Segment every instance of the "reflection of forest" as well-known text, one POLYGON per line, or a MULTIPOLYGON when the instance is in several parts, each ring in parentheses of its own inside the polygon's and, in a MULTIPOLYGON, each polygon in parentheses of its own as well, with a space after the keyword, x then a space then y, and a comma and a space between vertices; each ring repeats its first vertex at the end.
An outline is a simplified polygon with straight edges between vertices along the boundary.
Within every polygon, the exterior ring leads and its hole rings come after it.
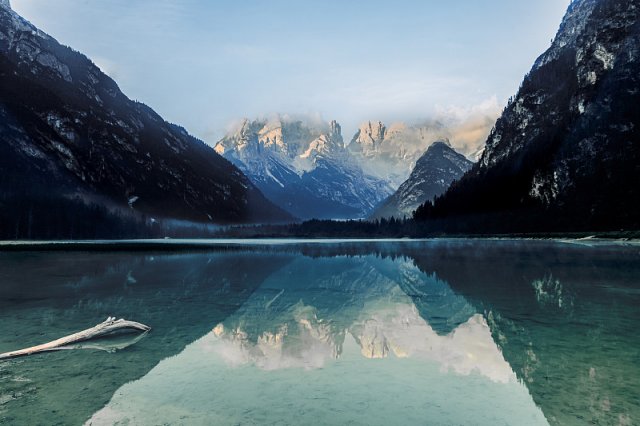
POLYGON ((421 270, 434 272, 481 312, 485 313, 495 339, 512 368, 529 389, 535 401, 543 410, 548 420, 554 424, 572 424, 586 421, 598 424, 632 424, 640 420, 640 402, 637 390, 640 386, 640 341, 635 338, 640 320, 640 265, 636 248, 618 249, 603 247, 580 247, 557 244, 502 244, 478 244, 472 250, 462 250, 458 247, 448 247, 412 255, 421 270))

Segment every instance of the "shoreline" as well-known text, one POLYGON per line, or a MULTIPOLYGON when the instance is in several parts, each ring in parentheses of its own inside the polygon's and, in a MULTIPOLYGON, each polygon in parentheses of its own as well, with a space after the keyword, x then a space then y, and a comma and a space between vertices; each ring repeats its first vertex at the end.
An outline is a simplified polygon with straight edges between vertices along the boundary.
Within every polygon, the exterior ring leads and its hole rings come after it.
POLYGON ((0 241, 0 252, 57 251, 93 251, 97 252, 122 251, 126 252, 151 251, 159 251, 174 252, 179 251, 226 250, 235 250, 258 246, 267 247, 278 247, 334 245, 395 243, 395 244, 436 243, 475 241, 498 242, 547 242, 573 244, 585 246, 633 246, 640 245, 640 238, 597 236, 578 237, 570 236, 504 236, 450 236, 423 238, 274 238, 224 238, 214 239, 210 238, 194 239, 133 239, 111 240, 10 240, 0 241))

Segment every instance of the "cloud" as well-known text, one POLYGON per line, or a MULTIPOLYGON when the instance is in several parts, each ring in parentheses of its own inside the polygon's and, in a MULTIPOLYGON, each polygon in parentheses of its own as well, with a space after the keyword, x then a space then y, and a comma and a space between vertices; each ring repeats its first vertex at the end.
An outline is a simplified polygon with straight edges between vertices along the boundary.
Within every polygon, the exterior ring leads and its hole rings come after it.
POLYGON ((433 104, 438 101, 450 99, 465 88, 470 86, 470 82, 464 78, 456 76, 428 75, 421 70, 399 70, 396 66, 389 69, 375 69, 337 70, 330 76, 333 89, 316 93, 315 99, 319 104, 332 105, 339 105, 346 109, 368 115, 402 116, 411 118, 423 116, 434 111, 433 104))
POLYGON ((450 106, 446 107, 437 106, 436 119, 442 122, 449 132, 449 138, 456 149, 471 158, 477 159, 485 145, 488 136, 500 115, 503 108, 499 103, 495 95, 477 104, 467 107, 450 106))
MULTIPOLYGON (((329 118, 337 120, 343 127, 343 135, 348 142, 360 124, 369 121, 381 121, 389 128, 403 129, 400 138, 405 142, 405 149, 413 149, 420 155, 432 142, 446 138, 456 150, 474 161, 478 159, 485 145, 487 138, 502 110, 496 96, 492 96, 474 105, 462 106, 433 107, 435 112, 428 112, 416 119, 409 118, 412 113, 416 117, 420 111, 402 111, 379 113, 372 113, 369 104, 363 103, 360 110, 352 109, 344 116, 340 114, 344 109, 338 109, 329 118), (367 118, 354 122, 353 117, 361 114, 367 118)), ((253 117, 245 117, 251 120, 274 121, 279 120, 285 122, 300 121, 310 128, 322 131, 328 129, 328 122, 325 115, 319 112, 299 113, 281 113, 260 114, 253 117)), ((243 123, 244 117, 228 122, 222 134, 235 133, 243 123)), ((208 135, 210 140, 219 140, 222 136, 210 128, 208 135)))

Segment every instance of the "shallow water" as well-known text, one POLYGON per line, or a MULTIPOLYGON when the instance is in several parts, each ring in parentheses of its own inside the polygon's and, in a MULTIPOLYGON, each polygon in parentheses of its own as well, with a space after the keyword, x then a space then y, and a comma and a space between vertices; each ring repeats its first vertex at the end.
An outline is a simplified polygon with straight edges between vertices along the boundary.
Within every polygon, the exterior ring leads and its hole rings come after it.
POLYGON ((135 335, 97 341, 98 348, 67 350, 0 362, 0 424, 58 424, 479 424, 483 425, 592 424, 632 425, 640 423, 640 250, 639 246, 528 241, 441 240, 437 241, 252 243, 211 245, 187 252, 0 252, 0 352, 35 345, 94 325, 112 315, 147 323, 154 330, 136 342, 135 335))

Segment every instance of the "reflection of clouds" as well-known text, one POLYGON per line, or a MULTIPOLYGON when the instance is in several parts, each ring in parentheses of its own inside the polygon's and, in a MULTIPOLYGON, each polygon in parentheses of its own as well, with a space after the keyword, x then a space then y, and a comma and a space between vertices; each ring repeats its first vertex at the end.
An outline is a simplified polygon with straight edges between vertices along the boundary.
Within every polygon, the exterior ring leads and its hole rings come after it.
POLYGON ((269 370, 292 368, 314 369, 323 367, 328 362, 341 356, 346 333, 351 335, 359 346, 361 356, 371 359, 379 359, 388 357, 421 359, 438 363, 443 371, 450 371, 462 375, 478 373, 496 382, 505 383, 515 379, 515 375, 492 339, 491 332, 484 318, 477 314, 445 336, 439 336, 422 317, 411 302, 381 302, 366 305, 356 320, 343 331, 332 327, 331 322, 318 319, 314 309, 307 306, 298 306, 291 313, 294 321, 287 321, 276 331, 265 331, 252 341, 240 328, 228 328, 221 323, 212 331, 216 338, 211 341, 209 349, 225 360, 228 365, 235 367, 246 364, 253 364, 262 369, 269 370))

